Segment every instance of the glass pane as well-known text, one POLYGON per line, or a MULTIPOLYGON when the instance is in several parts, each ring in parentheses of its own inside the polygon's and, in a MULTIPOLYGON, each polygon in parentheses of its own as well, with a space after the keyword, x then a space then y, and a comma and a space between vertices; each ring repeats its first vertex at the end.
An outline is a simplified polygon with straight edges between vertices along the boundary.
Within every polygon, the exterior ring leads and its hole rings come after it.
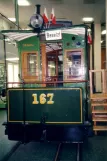
MULTIPOLYGON (((12 64, 8 64, 8 82, 13 82, 13 78, 14 80, 13 75, 13 65, 12 64), (11 74, 10 75, 10 73, 11 73, 11 74)), ((8 84, 8 87, 12 87, 12 84, 8 84)))
POLYGON ((37 71, 38 73, 37 68, 37 55, 35 54, 28 54, 27 57, 27 65, 28 69, 27 69, 28 71, 28 75, 33 76, 37 76, 38 75, 37 71))
MULTIPOLYGON (((14 82, 19 82, 18 74, 19 72, 17 63, 15 66, 14 64, 14 82)), ((18 85, 19 84, 14 84, 14 87, 17 87, 18 85)))
POLYGON ((63 74, 63 56, 62 55, 58 55, 58 77, 61 78, 62 78, 63 74))
POLYGON ((75 79, 84 75, 84 70, 82 62, 81 51, 69 51, 67 52, 66 63, 66 72, 67 78, 70 78, 75 79))
POLYGON ((58 64, 58 71, 59 75, 62 75, 60 73, 64 72, 63 71, 63 64, 59 63, 61 64, 58 64))
POLYGON ((55 61, 48 61, 48 76, 55 76, 56 74, 56 70, 55 61))

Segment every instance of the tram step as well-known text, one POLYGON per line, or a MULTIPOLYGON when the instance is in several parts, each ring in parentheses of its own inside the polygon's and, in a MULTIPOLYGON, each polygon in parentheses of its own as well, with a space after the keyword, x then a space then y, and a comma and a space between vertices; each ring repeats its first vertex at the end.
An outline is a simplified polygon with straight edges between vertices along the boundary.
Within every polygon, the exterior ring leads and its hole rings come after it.
POLYGON ((96 131, 107 131, 107 126, 93 126, 93 130, 96 131))
POLYGON ((92 113, 98 113, 96 114, 103 113, 107 113, 107 110, 92 110, 92 113))
POLYGON ((100 93, 102 94, 91 94, 90 97, 92 100, 96 100, 107 99, 107 92, 106 94, 100 93))
POLYGON ((91 106, 107 106, 107 103, 97 102, 93 102, 92 101, 91 106))
POLYGON ((107 117, 93 117, 93 121, 98 121, 101 122, 99 121, 103 122, 107 122, 107 117))

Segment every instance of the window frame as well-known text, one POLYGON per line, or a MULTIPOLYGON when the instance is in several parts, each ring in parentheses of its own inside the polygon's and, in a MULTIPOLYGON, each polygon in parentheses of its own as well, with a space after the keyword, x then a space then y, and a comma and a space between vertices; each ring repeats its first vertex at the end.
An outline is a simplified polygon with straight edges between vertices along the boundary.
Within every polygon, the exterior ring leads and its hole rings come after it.
POLYGON ((81 52, 81 65, 85 66, 83 65, 85 65, 84 60, 85 60, 84 57, 84 49, 82 48, 78 48, 80 49, 73 48, 75 49, 67 49, 64 51, 64 55, 63 68, 63 74, 64 80, 70 80, 68 81, 73 80, 81 80, 81 78, 82 76, 77 77, 75 78, 71 78, 68 76, 66 76, 66 72, 67 66, 66 67, 67 59, 67 52, 71 52, 69 51, 73 52, 77 52, 75 51, 80 52, 81 52))
POLYGON ((39 79, 39 65, 38 56, 38 52, 36 51, 29 51, 25 52, 22 52, 21 56, 22 54, 22 59, 21 63, 22 67, 22 77, 25 81, 29 82, 27 81, 34 81, 39 79), (36 54, 37 58, 37 67, 38 75, 32 76, 28 74, 28 69, 27 71, 28 67, 27 68, 28 65, 27 60, 28 54, 36 54))

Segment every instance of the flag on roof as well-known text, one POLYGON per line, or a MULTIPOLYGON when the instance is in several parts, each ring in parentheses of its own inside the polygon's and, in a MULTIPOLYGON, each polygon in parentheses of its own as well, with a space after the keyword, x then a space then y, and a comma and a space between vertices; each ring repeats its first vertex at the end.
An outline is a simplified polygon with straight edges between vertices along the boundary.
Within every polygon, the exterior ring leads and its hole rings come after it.
POLYGON ((54 11, 54 9, 52 7, 51 18, 52 24, 56 24, 56 19, 54 11))
POLYGON ((92 40, 91 35, 92 34, 88 33, 88 43, 91 44, 92 44, 92 40))
POLYGON ((45 24, 48 23, 49 20, 48 19, 47 11, 45 7, 44 10, 43 19, 45 24))

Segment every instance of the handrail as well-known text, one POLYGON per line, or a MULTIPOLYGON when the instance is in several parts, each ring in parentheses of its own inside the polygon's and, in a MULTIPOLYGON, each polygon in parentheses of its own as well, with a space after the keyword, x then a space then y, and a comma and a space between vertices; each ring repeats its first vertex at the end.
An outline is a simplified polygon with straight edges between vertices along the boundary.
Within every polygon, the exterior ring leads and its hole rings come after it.
POLYGON ((26 82, 7 82, 7 84, 52 84, 65 83, 75 83, 88 82, 88 80, 73 80, 75 81, 71 80, 73 81, 47 81, 49 82, 44 81, 40 81, 26 82))

